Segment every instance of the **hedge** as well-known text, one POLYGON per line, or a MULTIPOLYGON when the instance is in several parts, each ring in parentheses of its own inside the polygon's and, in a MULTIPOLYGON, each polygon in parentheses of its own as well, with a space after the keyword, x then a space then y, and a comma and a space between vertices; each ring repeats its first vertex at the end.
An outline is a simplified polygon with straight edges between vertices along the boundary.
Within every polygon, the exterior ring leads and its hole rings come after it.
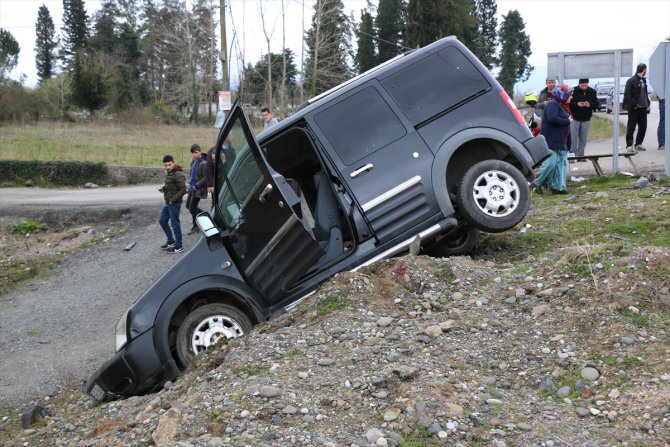
POLYGON ((56 185, 81 186, 88 182, 99 183, 104 183, 109 181, 107 168, 104 162, 57 161, 36 161, 0 160, 0 177, 5 181, 19 183, 31 180, 40 185, 56 185))

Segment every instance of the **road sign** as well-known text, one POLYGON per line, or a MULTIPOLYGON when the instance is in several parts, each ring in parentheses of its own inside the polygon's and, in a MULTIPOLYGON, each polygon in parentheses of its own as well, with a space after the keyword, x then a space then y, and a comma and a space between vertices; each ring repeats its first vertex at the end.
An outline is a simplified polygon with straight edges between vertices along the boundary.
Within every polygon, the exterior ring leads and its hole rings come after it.
POLYGON ((219 110, 228 111, 230 110, 232 106, 231 97, 231 92, 229 91, 219 91, 218 93, 219 105, 219 110))
POLYGON ((649 82, 660 99, 665 99, 665 85, 670 75, 670 61, 666 60, 666 48, 670 46, 670 42, 661 42, 650 57, 649 62, 649 82))
POLYGON ((606 50, 575 52, 570 52, 548 53, 548 59, 547 78, 557 78, 561 83, 566 79, 593 78, 606 78, 615 76, 617 55, 619 58, 619 73, 625 77, 632 75, 633 59, 633 49, 619 49, 617 50, 606 50))

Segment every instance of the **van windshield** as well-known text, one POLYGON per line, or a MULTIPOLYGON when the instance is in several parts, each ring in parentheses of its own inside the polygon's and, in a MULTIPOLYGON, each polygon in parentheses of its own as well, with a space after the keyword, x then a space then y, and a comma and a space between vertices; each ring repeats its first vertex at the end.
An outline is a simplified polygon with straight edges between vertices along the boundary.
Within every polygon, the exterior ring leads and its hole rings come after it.
POLYGON ((216 152, 217 174, 217 207, 229 229, 234 230, 243 220, 242 209, 251 196, 255 188, 263 179, 263 175, 247 139, 240 117, 238 116, 227 134, 223 138, 223 142, 216 152))

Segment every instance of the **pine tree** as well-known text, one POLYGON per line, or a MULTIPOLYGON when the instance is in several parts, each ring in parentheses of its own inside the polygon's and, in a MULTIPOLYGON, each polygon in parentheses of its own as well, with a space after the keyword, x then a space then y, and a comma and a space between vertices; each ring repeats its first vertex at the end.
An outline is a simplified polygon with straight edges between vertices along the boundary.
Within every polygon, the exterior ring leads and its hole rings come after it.
POLYGON ((57 47, 58 43, 55 36, 55 29, 53 20, 47 7, 43 5, 39 7, 36 25, 35 57, 36 69, 40 84, 49 79, 55 74, 56 62, 55 48, 57 47))
POLYGON ((497 12, 496 0, 476 0, 476 13, 478 20, 478 33, 480 37, 480 43, 477 47, 477 51, 473 50, 484 65, 490 70, 497 64, 496 52, 498 41, 497 20, 496 16, 497 12))
POLYGON ((384 62, 403 52, 405 25, 405 21, 407 6, 403 0, 379 0, 375 22, 376 34, 378 38, 377 44, 378 50, 378 63, 384 62))
POLYGON ((106 73, 104 66, 91 58, 76 52, 73 66, 73 70, 71 98, 72 103, 88 110, 94 116, 95 111, 107 105, 109 101, 109 86, 106 73))
POLYGON ((358 39, 357 44, 357 51, 355 59, 356 65, 359 73, 363 73, 376 65, 377 57, 375 53, 373 21, 372 14, 366 9, 361 10, 361 22, 357 34, 358 39))
POLYGON ((20 46, 12 34, 7 30, 0 28, 0 80, 4 79, 7 74, 12 71, 18 62, 18 56, 20 52, 20 46))
POLYGON ((525 32, 525 24, 520 14, 517 10, 511 10, 507 15, 503 17, 499 36, 501 45, 499 82, 509 95, 513 96, 514 84, 519 81, 526 81, 534 68, 528 62, 528 58, 531 54, 531 49, 530 38, 525 32))
POLYGON ((85 9, 83 0, 63 0, 63 44, 61 57, 63 64, 69 72, 74 68, 74 61, 76 53, 80 50, 86 47, 88 41, 89 33, 88 27, 89 19, 85 9))
POLYGON ((312 26, 306 33, 306 43, 308 50, 308 55, 304 69, 309 95, 314 96, 327 90, 343 82, 351 77, 348 61, 351 53, 351 45, 350 41, 351 35, 349 22, 343 11, 344 6, 341 0, 317 0, 314 6, 314 13, 312 19, 312 26))
POLYGON ((467 46, 472 47, 476 42, 476 31, 477 23, 475 13, 474 0, 409 0, 407 12, 407 46, 412 48, 425 46, 439 39, 450 35, 454 35, 467 46))
POLYGON ((95 51, 103 51, 109 55, 114 55, 116 52, 116 48, 118 41, 118 29, 117 18, 121 15, 114 0, 105 0, 102 4, 101 9, 96 12, 94 16, 93 33, 88 41, 87 46, 95 51))

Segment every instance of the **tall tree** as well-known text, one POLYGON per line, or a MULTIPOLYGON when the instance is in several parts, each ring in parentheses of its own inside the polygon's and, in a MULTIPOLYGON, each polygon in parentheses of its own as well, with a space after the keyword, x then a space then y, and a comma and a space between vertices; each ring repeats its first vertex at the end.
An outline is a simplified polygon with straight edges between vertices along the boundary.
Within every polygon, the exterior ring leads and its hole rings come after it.
POLYGON ((453 35, 469 47, 473 46, 473 40, 476 36, 476 20, 474 4, 474 0, 409 0, 407 12, 407 46, 414 48, 425 46, 445 36, 453 35))
POLYGON ((359 73, 363 73, 376 65, 377 59, 375 52, 373 21, 372 16, 368 9, 363 9, 361 12, 361 22, 356 33, 357 33, 357 50, 355 60, 357 68, 359 73))
POLYGON ((496 52, 498 41, 497 18, 496 19, 497 9, 496 0, 476 0, 476 14, 478 21, 478 33, 480 42, 473 51, 485 66, 490 70, 497 64, 496 52))
POLYGON ((513 96, 513 90, 515 82, 527 80, 534 68, 528 62, 528 58, 531 54, 531 45, 529 36, 525 32, 525 24, 518 10, 511 10, 503 19, 500 31, 500 43, 501 43, 499 80, 502 86, 509 95, 513 96))
POLYGON ((91 57, 78 52, 75 56, 72 79, 72 84, 71 99, 72 103, 88 110, 94 116, 95 111, 107 105, 109 100, 109 85, 105 68, 103 64, 91 57))
POLYGON ((404 0, 379 0, 375 22, 376 33, 378 38, 377 42, 378 52, 378 62, 381 63, 386 61, 403 52, 405 28, 405 20, 407 12, 407 5, 404 0))
POLYGON ((351 53, 351 30, 349 21, 343 11, 344 6, 341 0, 317 0, 314 6, 314 11, 311 28, 306 32, 306 43, 308 50, 308 56, 304 66, 306 83, 309 87, 309 95, 314 96, 327 90, 343 82, 351 77, 350 69, 348 63, 351 53))
POLYGON ((85 9, 84 0, 63 0, 63 27, 62 52, 61 57, 64 67, 69 71, 73 70, 75 56, 78 51, 86 47, 89 35, 89 18, 85 9))
POLYGON ((58 44, 55 34, 55 29, 53 20, 47 7, 43 5, 39 7, 36 25, 35 57, 36 69, 40 84, 54 76, 56 65, 56 58, 55 49, 58 44))
POLYGON ((7 30, 0 28, 0 81, 11 71, 12 71, 18 62, 18 56, 20 52, 20 46, 12 34, 7 30))
POLYGON ((117 18, 121 15, 114 0, 105 0, 102 4, 100 9, 94 15, 93 22, 93 32, 88 41, 88 46, 95 51, 103 51, 110 55, 116 54, 118 30, 117 18))

